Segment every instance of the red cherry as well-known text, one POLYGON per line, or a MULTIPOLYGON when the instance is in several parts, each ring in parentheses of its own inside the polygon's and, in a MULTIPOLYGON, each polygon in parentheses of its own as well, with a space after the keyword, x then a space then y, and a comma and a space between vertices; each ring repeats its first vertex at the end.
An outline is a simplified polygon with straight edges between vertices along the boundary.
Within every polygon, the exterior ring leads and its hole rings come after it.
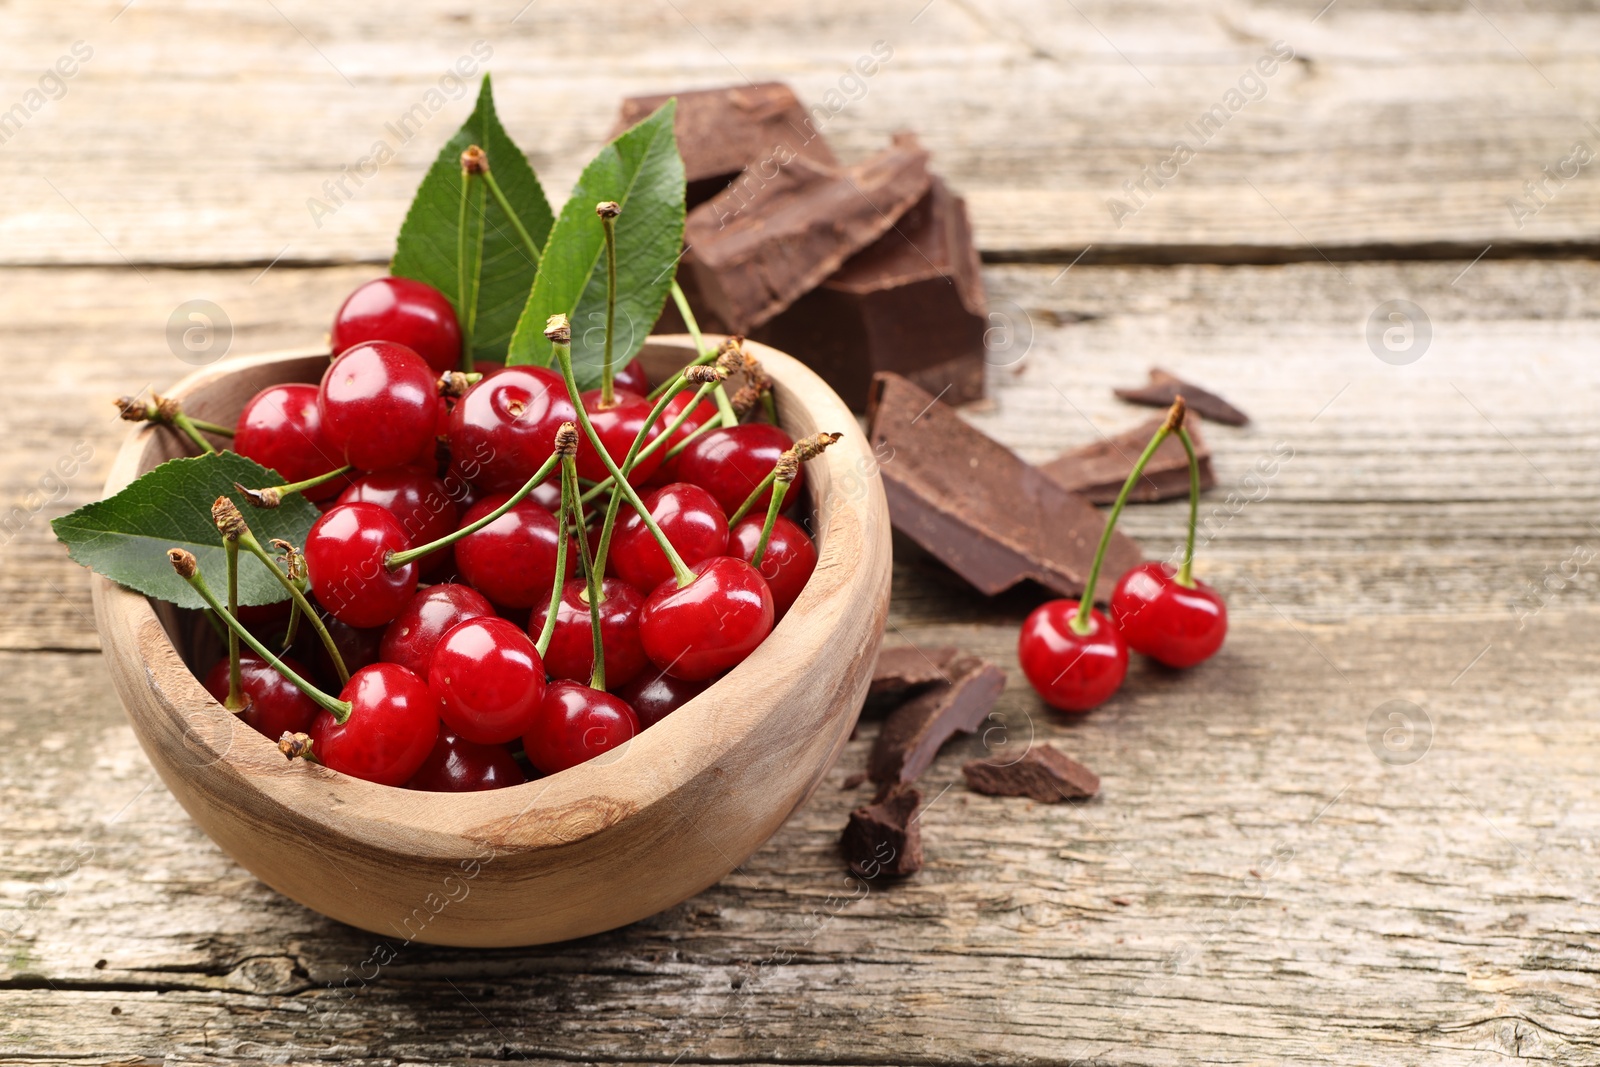
POLYGON ((525 751, 534 767, 546 774, 552 774, 580 764, 626 743, 640 731, 639 721, 633 710, 620 698, 571 680, 558 680, 550 683, 533 726, 524 738, 525 751))
POLYGON ((620 369, 615 371, 613 377, 613 391, 621 390, 644 396, 650 392, 650 385, 641 363, 635 357, 620 369))
MULTIPOLYGON (((285 732, 307 732, 320 709, 316 704, 274 667, 252 652, 243 652, 240 657, 241 689, 251 705, 239 718, 259 733, 275 741, 285 732)), ((229 662, 225 656, 213 667, 204 680, 204 687, 218 702, 225 702, 229 693, 229 662)), ((283 657, 284 664, 304 679, 309 673, 304 666, 291 658, 283 657)))
POLYGON ((502 745, 479 745, 463 739, 443 727, 433 748, 422 765, 404 785, 409 789, 434 792, 463 792, 493 789, 524 783, 526 777, 510 752, 502 745))
MULTIPOLYGON (((648 663, 639 634, 639 616, 645 599, 632 585, 615 578, 604 578, 602 582, 603 599, 600 605, 601 631, 607 688, 613 689, 630 681, 646 668, 648 663)), ((544 660, 546 671, 551 677, 587 682, 592 677, 594 662, 591 611, 587 596, 587 582, 575 578, 564 585, 556 623, 544 660)), ((548 600, 534 609, 528 631, 535 635, 541 633, 549 611, 548 600)))
MULTIPOLYGON (((776 620, 781 620, 797 599, 815 569, 818 557, 814 542, 799 525, 781 515, 776 518, 762 562, 757 568, 772 590, 776 620)), ((729 554, 747 562, 753 558, 765 521, 765 515, 749 514, 733 527, 729 537, 729 554)))
MULTIPOLYGON (((705 489, 686 483, 674 483, 642 495, 642 502, 687 566, 727 552, 729 537, 726 513, 705 489)), ((660 546, 638 513, 629 507, 614 528, 606 562, 606 568, 641 590, 652 590, 673 576, 672 568, 660 546)))
POLYGON ((390 572, 384 562, 388 555, 411 546, 398 520, 390 512, 372 503, 339 504, 319 518, 307 536, 304 551, 311 587, 318 601, 339 620, 358 628, 382 626, 396 618, 417 587, 417 567, 413 561, 390 572))
POLYGON ((1126 642, 1107 617, 1098 610, 1091 611, 1088 634, 1079 635, 1069 624, 1080 606, 1078 601, 1056 599, 1039 606, 1026 619, 1019 635, 1018 654, 1020 665, 1031 685, 1047 703, 1066 711, 1086 711, 1108 700, 1121 685, 1127 670, 1128 656, 1126 642))
MULTIPOLYGON (((348 625, 324 610, 319 614, 349 674, 379 661, 383 627, 359 628, 348 625)), ((340 687, 341 683, 332 661, 314 628, 302 621, 298 628, 297 647, 302 656, 309 656, 316 671, 316 678, 328 683, 326 688, 333 689, 340 687)))
MULTIPOLYGON (((553 514, 525 498, 497 520, 454 543, 455 558, 462 577, 500 607, 526 609, 548 601, 555 576, 559 526, 553 514)), ((467 526, 502 506, 511 494, 495 494, 479 500, 462 518, 461 527, 467 526)), ((575 548, 568 553, 566 577, 570 576, 577 553, 575 548)))
POLYGON ((766 638, 774 622, 773 598, 765 580, 746 562, 725 555, 702 561, 690 568, 698 577, 689 585, 680 589, 673 579, 663 583, 649 597, 640 615, 640 633, 647 655, 661 670, 687 680, 706 680, 740 663, 766 638))
POLYGON ((467 740, 482 744, 505 743, 527 731, 544 696, 546 685, 544 665, 529 635, 514 623, 494 616, 462 621, 438 642, 429 668, 429 687, 441 704, 441 716, 448 727, 467 740))
POLYGON ((409 348, 383 340, 356 344, 337 357, 324 374, 319 390, 319 403, 326 440, 350 464, 361 470, 379 470, 433 458, 438 414, 437 377, 424 360, 409 348))
MULTIPOLYGON (((330 446, 323 433, 317 386, 294 383, 269 387, 259 392, 246 403, 237 422, 233 448, 237 453, 276 471, 286 483, 293 483, 326 473, 344 465, 338 450, 330 446)), ((348 481, 335 479, 305 492, 306 498, 314 501, 332 499, 348 481)))
MULTIPOLYGON (((714 402, 710 400, 701 400, 679 428, 671 433, 666 443, 661 446, 657 454, 665 457, 666 453, 692 435, 696 429, 717 417, 718 411, 714 402)), ((692 390, 678 393, 669 403, 661 419, 663 426, 669 426, 694 399, 695 394, 692 390)), ((676 474, 678 457, 664 458, 652 478, 653 483, 665 484, 683 480, 676 474)))
POLYGON ((320 710, 310 729, 315 756, 327 767, 358 778, 388 785, 402 785, 420 768, 434 746, 440 728, 439 705, 426 684, 414 674, 394 664, 378 663, 354 673, 339 697, 354 706, 345 724, 338 724, 329 712, 320 710))
POLYGON ((469 619, 494 616, 495 612, 490 602, 479 592, 465 585, 444 582, 419 590, 383 633, 380 648, 381 659, 404 667, 423 678, 428 677, 434 651, 442 637, 458 624, 469 619))
MULTIPOLYGON (((728 514, 733 514, 773 469, 782 452, 793 446, 793 439, 780 428, 766 423, 747 423, 709 431, 692 443, 676 458, 675 472, 678 479, 698 485, 709 491, 728 514)), ((784 498, 783 508, 792 507, 804 482, 803 469, 784 498)), ((760 496, 752 509, 753 513, 764 515, 770 498, 770 490, 760 496)))
POLYGON ((372 280, 358 287, 348 296, 335 315, 330 337, 332 352, 337 355, 356 344, 368 341, 386 341, 405 345, 422 357, 437 376, 460 366, 462 336, 453 306, 443 294, 428 284, 407 278, 389 276, 372 280))
POLYGON ((455 404, 451 412, 449 438, 454 464, 463 476, 486 492, 510 492, 519 488, 542 466, 553 452, 556 434, 561 424, 577 417, 560 375, 544 368, 509 367, 476 383, 455 404))
POLYGON ((1170 667, 1185 668, 1198 664, 1213 655, 1223 644, 1227 630, 1226 603, 1212 587, 1198 580, 1192 589, 1177 583, 1176 569, 1169 564, 1151 561, 1132 568, 1120 578, 1110 602, 1112 619, 1130 647, 1170 667))
POLYGON ((634 710, 640 721, 642 729, 648 729, 707 688, 708 682, 679 679, 660 671, 649 671, 615 693, 627 702, 634 710))
MULTIPOLYGON (((615 463, 620 466, 653 409, 653 404, 641 395, 618 389, 614 391, 614 403, 608 407, 602 406, 600 390, 593 390, 580 395, 594 431, 615 463)), ((576 459, 578 475, 592 481, 602 481, 610 474, 585 435, 581 437, 576 459)), ((638 461, 629 476, 630 484, 641 484, 652 475, 660 464, 662 452, 658 449, 654 454, 638 461)), ((660 422, 652 425, 646 444, 659 436, 662 428, 660 422)))
MULTIPOLYGON (((383 507, 397 518, 412 545, 424 545, 455 531, 459 515, 457 504, 451 499, 444 481, 423 467, 400 467, 365 474, 354 481, 339 497, 339 503, 365 502, 383 507)), ((451 555, 448 549, 440 549, 416 561, 424 572, 432 572, 450 563, 451 555)))

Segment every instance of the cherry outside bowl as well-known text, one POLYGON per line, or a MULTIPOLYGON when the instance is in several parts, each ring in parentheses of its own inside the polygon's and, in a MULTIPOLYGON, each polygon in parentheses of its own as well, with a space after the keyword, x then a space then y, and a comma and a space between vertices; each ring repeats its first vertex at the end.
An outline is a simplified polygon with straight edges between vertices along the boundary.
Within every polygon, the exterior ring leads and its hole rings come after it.
MULTIPOLYGON (((662 911, 713 885, 760 847, 811 794, 841 751, 859 714, 885 623, 890 575, 890 520, 870 447, 844 403, 807 367, 774 349, 747 343, 775 382, 780 422, 796 438, 825 429, 845 435, 806 471, 820 556, 816 571, 794 607, 757 651, 716 684, 620 750, 536 782, 473 794, 420 793, 368 783, 279 755, 274 743, 239 721, 208 695, 186 661, 212 637, 200 616, 156 603, 96 575, 93 580, 97 622, 113 679, 144 751, 172 793, 207 834, 261 881, 319 913, 388 937, 459 946, 516 946, 557 941, 608 930, 662 911)), ((171 391, 195 417, 231 425, 247 398, 272 383, 319 380, 327 352, 300 351, 229 361, 193 374, 171 391)), ((108 495, 184 449, 172 433, 148 425, 135 430, 119 452, 106 485, 108 495)), ((687 337, 653 337, 640 356, 657 377, 691 358, 687 337)))

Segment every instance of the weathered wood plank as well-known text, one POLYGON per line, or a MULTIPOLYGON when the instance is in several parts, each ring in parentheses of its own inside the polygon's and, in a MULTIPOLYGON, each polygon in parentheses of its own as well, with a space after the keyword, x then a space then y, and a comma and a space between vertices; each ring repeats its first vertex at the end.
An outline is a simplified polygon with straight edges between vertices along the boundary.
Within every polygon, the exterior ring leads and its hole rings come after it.
POLYGON ((990 257, 1070 256, 1238 261, 1382 254, 1466 256, 1561 248, 1591 254, 1600 247, 1600 187, 1573 147, 1600 151, 1595 76, 1600 70, 1600 13, 1567 0, 1525 5, 1418 6, 1402 11, 1324 3, 1041 3, 860 5, 841 0, 784 0, 752 16, 746 3, 623 4, 610 7, 602 29, 587 6, 565 0, 471 12, 439 0, 373 16, 310 3, 133 5, 110 22, 102 4, 75 0, 6 11, 0 54, 8 108, 77 40, 93 50, 59 100, 43 101, 0 152, 0 262, 17 263, 257 264, 386 260, 408 199, 434 151, 470 108, 469 99, 426 96, 478 40, 491 50, 502 113, 558 201, 608 130, 623 94, 773 78, 792 81, 844 158, 864 158, 900 126, 918 129, 950 183, 970 199, 978 240, 990 257), (396 157, 355 184, 343 178, 383 140, 396 157), (1264 76, 1253 66, 1279 40, 1297 56, 1264 76), (864 79, 852 67, 881 40, 893 54, 864 79), (1180 140, 1197 154, 1162 170, 1180 140), (1159 188, 1142 175, 1145 166, 1167 176, 1159 188), (1212 107, 1225 123, 1199 131, 1212 107), (1134 214, 1114 219, 1113 197, 1134 214), (414 127, 390 131, 409 111, 414 127))

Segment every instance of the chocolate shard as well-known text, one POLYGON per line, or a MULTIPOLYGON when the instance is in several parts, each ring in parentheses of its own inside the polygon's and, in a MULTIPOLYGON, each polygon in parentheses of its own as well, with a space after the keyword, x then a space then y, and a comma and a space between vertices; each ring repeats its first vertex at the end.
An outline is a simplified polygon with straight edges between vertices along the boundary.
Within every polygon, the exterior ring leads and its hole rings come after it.
POLYGON ((852 811, 841 837, 841 848, 852 872, 868 880, 883 876, 904 876, 916 873, 923 865, 919 823, 915 818, 922 799, 918 789, 907 787, 889 791, 886 797, 852 811))
POLYGON ((901 134, 887 150, 857 166, 842 170, 799 157, 766 166, 754 162, 727 188, 689 213, 685 228, 686 251, 680 264, 679 278, 704 329, 749 334, 839 269, 848 259, 877 240, 925 194, 929 188, 928 155, 910 134, 901 134))
POLYGON ((869 699, 896 695, 939 682, 949 682, 949 666, 961 656, 959 650, 952 647, 923 648, 912 645, 880 649, 868 693, 869 699))
POLYGON ((1093 771, 1047 744, 1033 745, 1019 760, 972 760, 961 768, 969 789, 982 794, 998 796, 1025 796, 1044 803, 1091 797, 1099 791, 1099 778, 1093 771))
POLYGON ((1219 396, 1191 383, 1182 380, 1159 368, 1152 368, 1149 373, 1149 382, 1146 386, 1134 388, 1116 388, 1114 394, 1127 402, 1163 408, 1169 407, 1177 396, 1183 396, 1188 409, 1211 421, 1233 426, 1243 426, 1250 420, 1246 414, 1219 396))
POLYGON ((744 85, 624 98, 612 138, 646 118, 669 99, 677 97, 674 132, 685 167, 689 208, 695 207, 722 190, 749 165, 771 159, 780 161, 799 157, 831 168, 839 164, 809 114, 788 85, 772 82, 744 85))
MULTIPOLYGON (((1104 527, 1104 516, 1084 497, 1061 488, 1055 481, 961 419, 951 408, 897 374, 876 375, 869 410, 869 436, 875 449, 894 527, 916 542, 984 594, 993 595, 1031 578, 1064 596, 1080 596, 1104 527)), ((1118 577, 1143 560, 1138 545, 1119 531, 1113 533, 1095 598, 1105 603, 1118 577)))
MULTIPOLYGON (((1165 420, 1159 416, 1126 431, 1067 452, 1039 467, 1065 489, 1084 495, 1095 504, 1109 504, 1114 502, 1136 461, 1165 420)), ((1172 434, 1160 445, 1131 491, 1129 501, 1150 502, 1188 496, 1189 490, 1188 458, 1181 441, 1172 434)), ((1195 449, 1199 469, 1200 489, 1205 490, 1216 485, 1210 452, 1201 434, 1200 419, 1191 414, 1184 422, 1195 449)))
POLYGON ((978 258, 963 202, 935 177, 926 195, 878 240, 845 263, 839 270, 753 333, 754 338, 796 356, 816 370, 855 411, 865 410, 872 375, 882 370, 900 373, 954 405, 984 396, 986 305, 978 258))
POLYGON ((868 777, 881 785, 913 782, 931 763, 944 743, 957 733, 973 733, 989 714, 1005 685, 1005 674, 996 665, 975 657, 965 657, 950 664, 950 681, 939 683, 892 711, 886 719, 868 759, 868 777))

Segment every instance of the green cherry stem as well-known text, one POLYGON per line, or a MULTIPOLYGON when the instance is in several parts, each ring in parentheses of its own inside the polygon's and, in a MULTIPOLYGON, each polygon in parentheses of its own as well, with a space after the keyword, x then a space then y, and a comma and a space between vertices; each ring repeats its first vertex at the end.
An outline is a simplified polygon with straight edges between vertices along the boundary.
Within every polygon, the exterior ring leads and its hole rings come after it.
POLYGON ((782 507, 782 502, 791 484, 788 480, 778 478, 773 481, 772 493, 761 534, 751 560, 751 566, 758 569, 764 556, 776 520, 782 507))
MULTIPOLYGON (((571 491, 563 440, 558 437, 557 444, 558 453, 562 455, 561 494, 556 516, 558 531, 558 539, 555 572, 547 617, 535 642, 536 648, 542 660, 552 639, 564 587, 567 567, 568 531, 573 515, 569 502, 571 491)), ((561 431, 562 436, 570 436, 572 445, 576 445, 575 429, 570 435, 566 433, 570 427, 564 426, 561 431)))
POLYGON ((270 651, 219 603, 200 573, 194 556, 183 549, 173 548, 167 554, 177 573, 186 580, 235 635, 317 704, 332 715, 337 723, 343 724, 349 717, 353 709, 351 703, 330 696, 297 674, 270 651))
POLYGON ((602 408, 611 407, 615 402, 613 379, 614 372, 613 359, 614 333, 617 286, 615 221, 620 212, 620 205, 613 201, 599 202, 595 209, 603 227, 607 281, 607 294, 600 404, 602 408))
POLYGON ((205 453, 214 453, 218 450, 202 435, 194 422, 185 414, 178 412, 172 418, 173 425, 184 433, 205 453))
MULTIPOLYGON (((229 689, 225 705, 229 710, 238 712, 245 709, 246 703, 242 688, 242 678, 239 639, 230 628, 228 635, 229 689)), ((227 568, 227 601, 229 613, 236 617, 238 612, 238 537, 224 537, 227 568)))
POLYGON ((385 565, 391 572, 406 564, 452 544, 492 523, 507 513, 529 495, 555 468, 561 457, 554 451, 529 480, 498 507, 486 515, 466 526, 424 545, 398 552, 391 553, 386 557, 385 565))
POLYGON ((299 584, 287 575, 266 551, 251 531, 245 529, 239 538, 239 545, 263 563, 290 595, 294 608, 307 618, 332 662, 342 685, 348 682, 350 673, 339 651, 337 644, 321 618, 311 606, 299 584))
MULTIPOLYGON (((587 557, 587 539, 580 523, 578 531, 580 550, 584 557, 586 582, 583 598, 587 603, 590 611, 593 664, 589 688, 603 691, 605 687, 604 653, 600 609, 603 598, 603 564, 599 555, 592 560, 587 557)), ((564 461, 563 493, 570 497, 575 512, 582 514, 577 492, 575 457, 567 456, 564 461)), ((618 498, 614 491, 613 500, 618 498)))
POLYGON ((688 302, 686 295, 674 277, 670 289, 671 297, 684 322, 698 356, 697 361, 709 362, 715 358, 715 349, 708 351, 705 346, 702 334, 695 315, 688 302))
POLYGON ((1174 400, 1165 420, 1155 433, 1135 464, 1107 515, 1101 538, 1076 611, 1069 624, 1075 634, 1086 635, 1091 631, 1090 616, 1093 609, 1095 588, 1116 523, 1134 486, 1138 481, 1148 463, 1166 437, 1181 426, 1186 409, 1181 396, 1174 400))
MULTIPOLYGON (((718 382, 707 382, 701 385, 694 398, 666 427, 659 435, 644 445, 635 458, 635 465, 660 450, 665 443, 688 419, 703 399, 717 387, 718 382)), ((671 389, 661 399, 669 403, 689 382, 678 375, 663 384, 663 389, 671 389)), ((609 476, 585 491, 582 498, 586 503, 595 499, 613 483, 609 476)), ((664 410, 664 405, 659 401, 646 425, 651 427, 659 416, 655 412, 664 410)))
POLYGON ((231 438, 235 436, 235 428, 186 416, 190 424, 198 430, 214 435, 231 438))
POLYGON ((293 493, 301 493, 343 476, 353 470, 352 466, 346 465, 301 481, 278 486, 253 489, 234 481, 235 489, 243 494, 251 505, 257 508, 271 509, 280 506, 283 497, 293 493))
POLYGON ((671 543, 666 537, 612 457, 608 453, 593 427, 582 401, 572 367, 570 323, 565 315, 550 316, 545 333, 551 342, 579 422, 590 444, 607 469, 617 488, 640 515, 641 520, 658 543, 672 568, 679 588, 687 587, 695 578, 671 543))
POLYGON ((474 175, 466 163, 466 153, 463 153, 462 181, 458 212, 457 249, 457 316, 462 335, 461 368, 464 372, 473 371, 473 346, 471 333, 474 318, 467 312, 476 303, 469 289, 468 237, 469 207, 474 175))
POLYGON ((708 433, 732 424, 724 421, 720 414, 697 428, 681 441, 669 448, 664 457, 664 461, 677 457, 698 439, 708 433))
POLYGON ((1175 578, 1176 583, 1186 588, 1195 588, 1195 583, 1192 574, 1195 546, 1200 488, 1199 464, 1192 440, 1185 426, 1179 425, 1176 431, 1187 455, 1189 468, 1190 496, 1186 545, 1182 563, 1175 578))
POLYGON ((500 208, 510 221, 533 265, 536 269, 541 261, 541 250, 536 244, 519 217, 510 204, 489 167, 485 156, 482 176, 488 189, 495 199, 500 208))

